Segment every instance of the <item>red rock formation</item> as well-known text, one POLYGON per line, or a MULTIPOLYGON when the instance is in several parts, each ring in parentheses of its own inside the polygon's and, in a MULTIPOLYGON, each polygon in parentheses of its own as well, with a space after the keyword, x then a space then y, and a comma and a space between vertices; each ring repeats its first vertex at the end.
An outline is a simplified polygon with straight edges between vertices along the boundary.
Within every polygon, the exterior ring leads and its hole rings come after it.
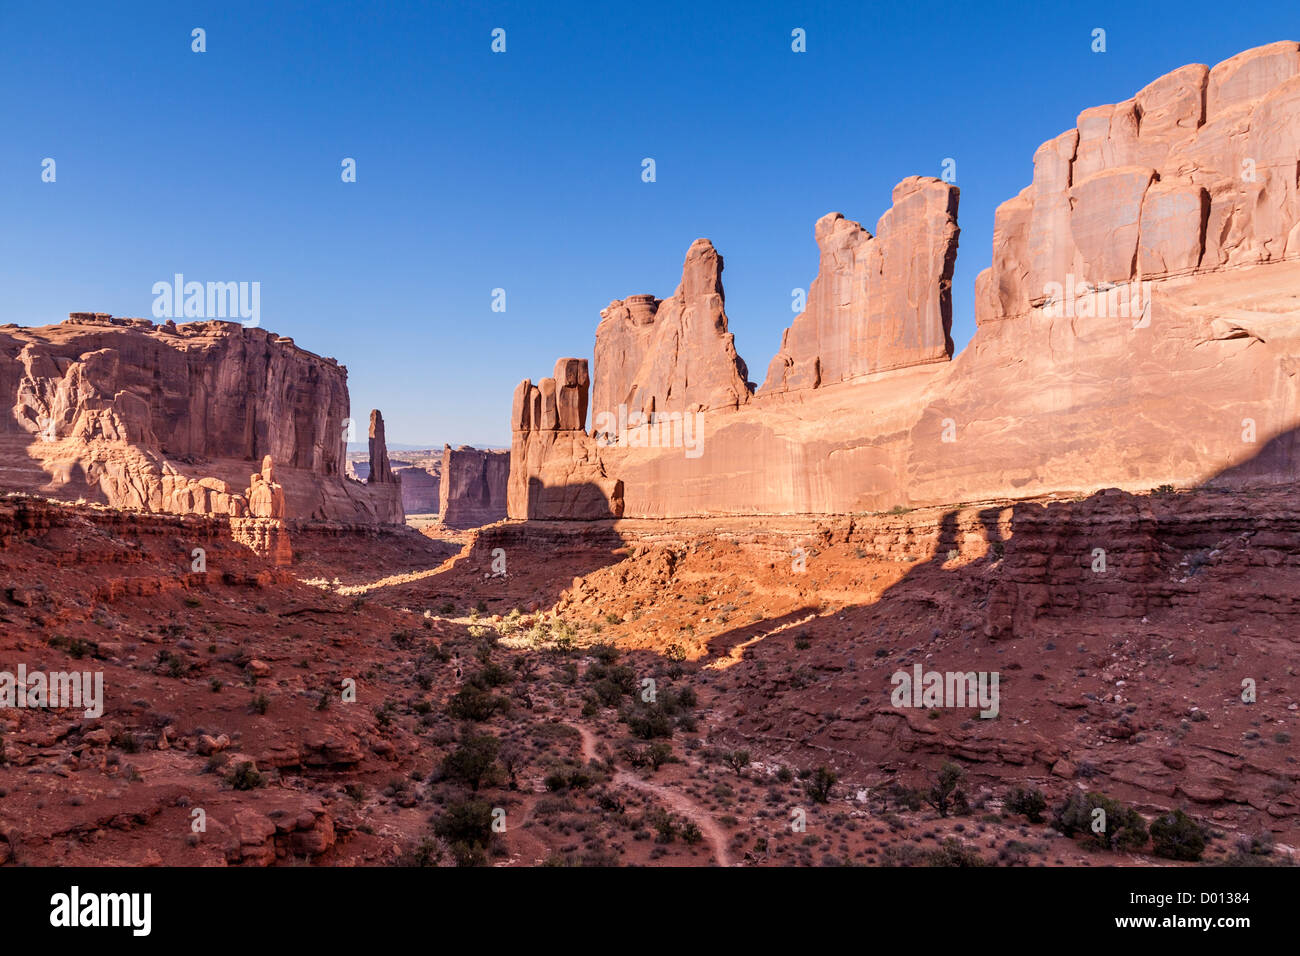
MULTIPOLYGON (((507 490, 510 468, 510 452, 502 450, 483 450, 465 446, 454 449, 445 445, 442 461, 440 491, 439 518, 443 526, 460 529, 481 527, 507 517, 507 490)), ((584 389, 581 401, 585 407, 586 397, 584 389)))
MULTIPOLYGON (((1300 349, 1300 196, 1300 44, 1285 43, 1248 51, 1212 68, 1187 66, 1151 83, 1128 102, 1083 112, 1076 127, 1038 148, 1032 185, 998 208, 992 265, 976 282, 978 330, 970 345, 950 363, 938 349, 913 354, 939 360, 881 371, 892 353, 853 336, 873 323, 846 323, 866 298, 855 283, 861 261, 905 220, 924 241, 915 258, 884 255, 880 287, 906 290, 906 308, 890 307, 888 315, 912 314, 936 345, 950 265, 939 267, 956 234, 943 211, 947 187, 918 179, 900 187, 899 204, 874 240, 854 224, 833 216, 817 224, 824 258, 807 311, 791 328, 768 382, 750 401, 702 412, 696 430, 703 443, 694 457, 680 447, 586 442, 543 428, 547 442, 532 441, 523 415, 552 392, 516 392, 511 517, 593 517, 609 509, 574 505, 578 489, 618 481, 624 517, 841 513, 1119 488, 1130 491, 1210 483, 1235 489, 1300 479, 1300 377, 1290 373, 1300 349), (919 191, 928 211, 901 215, 919 191)), ((603 387, 600 356, 621 340, 622 368, 655 366, 654 345, 641 345, 653 300, 628 300, 621 327, 606 310, 599 337, 595 410, 602 410, 633 378, 603 387)))
POLYGON ((958 188, 929 177, 909 177, 894 187, 892 208, 880 218, 875 237, 839 213, 830 213, 817 221, 814 232, 821 254, 818 275, 810 287, 807 308, 785 332, 780 349, 770 364, 761 392, 819 387, 894 368, 948 360, 951 356, 951 280, 956 257, 958 188))
POLYGON ((1212 68, 1191 64, 1160 78, 1123 103, 1091 108, 1080 113, 1076 127, 1042 146, 1035 155, 1033 184, 1000 207, 996 215, 993 264, 978 280, 978 321, 1024 317, 1030 307, 1061 299, 1070 288, 1081 296, 1098 287, 1268 262, 1300 254, 1300 197, 1296 194, 1300 148, 1300 43, 1282 42, 1246 51, 1212 68))
POLYGON ((594 519, 620 516, 623 510, 622 483, 607 476, 599 460, 596 440, 585 434, 588 384, 587 360, 563 358, 556 362, 555 377, 541 380, 536 386, 526 379, 515 390, 512 413, 512 439, 507 500, 509 518, 536 518, 558 515, 578 519, 594 519), (561 383, 557 401, 556 381, 561 383))
POLYGON ((155 325, 147 320, 114 318, 104 314, 75 313, 63 324, 38 328, 0 327, 0 393, 12 396, 12 415, 0 416, 0 487, 153 512, 244 515, 244 503, 238 492, 250 464, 270 455, 277 463, 289 517, 388 522, 403 520, 397 486, 362 486, 343 478, 343 427, 349 411, 345 369, 334 360, 317 356, 266 330, 220 321, 155 325))
POLYGON ((441 457, 398 467, 394 461, 394 473, 400 482, 403 510, 406 515, 422 515, 435 514, 440 510, 441 457))
POLYGON ((385 428, 382 415, 379 410, 375 409, 370 412, 369 435, 369 447, 370 465, 366 480, 368 484, 390 484, 396 481, 390 465, 386 445, 385 428))
POLYGON ((723 261, 708 239, 697 239, 687 251, 681 283, 672 297, 661 301, 644 294, 612 302, 604 311, 596 333, 595 382, 592 392, 593 419, 599 428, 603 412, 617 417, 620 404, 645 415, 709 408, 734 407, 748 401, 751 392, 746 365, 736 352, 724 308, 725 296, 721 280, 723 261))

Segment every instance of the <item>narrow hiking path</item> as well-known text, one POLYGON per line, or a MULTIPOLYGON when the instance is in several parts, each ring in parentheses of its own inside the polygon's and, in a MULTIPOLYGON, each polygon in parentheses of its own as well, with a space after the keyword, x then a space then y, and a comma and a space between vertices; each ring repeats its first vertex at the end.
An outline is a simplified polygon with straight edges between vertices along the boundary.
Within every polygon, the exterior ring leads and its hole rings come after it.
MULTIPOLYGON (((660 784, 645 780, 625 770, 616 770, 612 778, 615 787, 631 787, 653 795, 667 805, 674 811, 692 820, 712 847, 714 859, 718 866, 727 867, 734 865, 727 847, 728 840, 725 832, 708 811, 701 807, 687 795, 660 784)), ((583 757, 585 761, 598 760, 598 748, 596 736, 588 727, 574 723, 567 723, 581 736, 583 757)))

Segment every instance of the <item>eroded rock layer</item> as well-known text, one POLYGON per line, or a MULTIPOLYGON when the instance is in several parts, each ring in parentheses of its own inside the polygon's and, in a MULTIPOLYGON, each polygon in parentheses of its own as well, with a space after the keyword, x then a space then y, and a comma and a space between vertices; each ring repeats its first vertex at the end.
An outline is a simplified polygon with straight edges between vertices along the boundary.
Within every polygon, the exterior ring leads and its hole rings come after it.
POLYGON ((0 327, 0 394, 11 396, 11 414, 0 416, 0 487, 151 512, 245 516, 238 499, 252 465, 271 457, 284 495, 284 517, 381 522, 402 521, 400 492, 396 482, 366 486, 343 477, 344 434, 348 421, 346 370, 333 359, 319 357, 268 331, 223 321, 155 325, 148 320, 115 318, 105 314, 73 313, 65 323, 37 328, 0 327))
POLYGON ((526 379, 515 388, 512 411, 512 439, 507 500, 509 518, 545 518, 560 515, 577 519, 596 519, 622 516, 623 508, 623 483, 608 476, 600 460, 597 440, 586 434, 586 417, 590 380, 586 359, 562 358, 556 362, 554 377, 542 379, 537 385, 526 379))

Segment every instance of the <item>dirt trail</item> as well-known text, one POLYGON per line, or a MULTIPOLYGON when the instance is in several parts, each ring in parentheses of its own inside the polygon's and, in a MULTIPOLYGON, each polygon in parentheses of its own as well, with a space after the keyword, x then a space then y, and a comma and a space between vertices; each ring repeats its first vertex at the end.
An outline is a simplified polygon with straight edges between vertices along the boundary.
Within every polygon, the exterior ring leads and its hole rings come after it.
MULTIPOLYGON (((711 845, 716 863, 721 867, 733 866, 727 847, 727 835, 709 813, 684 794, 659 784, 645 780, 625 770, 618 770, 613 775, 612 782, 617 787, 632 787, 651 794, 666 804, 674 811, 691 819, 711 845)), ((580 733, 582 741, 582 752, 585 762, 598 759, 596 737, 590 729, 578 724, 568 724, 580 733)))

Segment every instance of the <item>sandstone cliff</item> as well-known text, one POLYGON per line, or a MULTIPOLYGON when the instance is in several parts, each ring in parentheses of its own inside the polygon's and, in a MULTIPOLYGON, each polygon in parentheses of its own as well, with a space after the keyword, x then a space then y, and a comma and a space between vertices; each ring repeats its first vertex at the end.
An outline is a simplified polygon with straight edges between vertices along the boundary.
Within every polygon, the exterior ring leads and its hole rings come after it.
POLYGON ((476 528, 507 517, 507 490, 510 467, 510 452, 502 450, 486 450, 463 446, 455 449, 445 445, 442 459, 439 513, 440 523, 449 528, 476 528))
POLYGON ((814 232, 821 256, 818 274, 810 286, 807 308, 784 333, 780 349, 770 364, 761 392, 820 387, 895 368, 948 360, 952 356, 951 323, 951 282, 957 250, 958 188, 935 179, 911 176, 894 187, 892 208, 879 219, 876 237, 836 212, 818 219, 814 232))
POLYGON ((562 358, 556 362, 554 377, 542 379, 536 386, 526 379, 515 388, 512 411, 512 436, 507 503, 510 518, 543 518, 560 515, 578 519, 618 518, 623 512, 623 483, 609 477, 600 461, 597 441, 585 433, 590 381, 586 359, 562 358))
POLYGON ((700 409, 734 407, 748 401, 751 391, 746 364, 737 356, 724 308, 725 298, 721 277, 724 261, 707 239, 697 239, 689 248, 684 262, 682 281, 673 296, 663 301, 646 294, 612 302, 603 312, 596 334, 594 384, 592 390, 592 419, 598 430, 609 414, 617 421, 620 406, 645 416, 700 409))
POLYGON ((977 322, 1026 316, 1031 307, 1118 284, 1271 262, 1300 254, 1300 199, 1296 196, 1300 150, 1300 43, 1281 42, 1240 53, 1211 69, 1201 63, 1185 66, 1152 82, 1127 101, 1082 111, 1075 127, 1045 144, 1035 153, 1033 183, 1001 206, 996 213, 993 265, 977 281, 977 322))
POLYGON ((347 371, 334 360, 317 356, 266 330, 220 321, 155 325, 148 320, 114 318, 105 314, 73 313, 65 323, 37 328, 0 327, 0 393, 11 396, 12 414, 0 417, 0 487, 153 512, 241 515, 235 500, 254 464, 268 456, 275 462, 289 517, 381 522, 402 521, 397 485, 365 487, 343 476, 344 425, 348 415, 347 371))
MULTIPOLYGON (((1083 111, 1076 127, 1036 151, 1032 184, 996 213, 993 264, 976 282, 978 331, 963 353, 946 363, 949 254, 956 244, 955 192, 932 180, 905 180, 874 237, 835 214, 817 223, 822 262, 806 312, 791 325, 763 388, 746 402, 709 407, 697 417, 695 451, 659 442, 591 441, 567 431, 520 443, 522 398, 516 393, 511 517, 558 518, 610 514, 610 498, 590 493, 595 486, 616 487, 625 517, 851 512, 1120 488, 1139 492, 1163 485, 1241 488, 1300 479, 1300 197, 1300 44, 1287 42, 1244 52, 1214 67, 1187 66, 1155 81, 1124 103, 1083 111), (878 312, 873 288, 891 291, 878 312), (895 234, 904 256, 886 253, 895 234), (512 503, 529 488, 527 511, 512 503)), ((602 317, 593 409, 641 392, 624 370, 655 365, 654 345, 639 343, 656 303, 648 298, 623 302, 626 317, 602 317), (609 326, 623 329, 627 361, 600 361, 615 341, 609 326)))

